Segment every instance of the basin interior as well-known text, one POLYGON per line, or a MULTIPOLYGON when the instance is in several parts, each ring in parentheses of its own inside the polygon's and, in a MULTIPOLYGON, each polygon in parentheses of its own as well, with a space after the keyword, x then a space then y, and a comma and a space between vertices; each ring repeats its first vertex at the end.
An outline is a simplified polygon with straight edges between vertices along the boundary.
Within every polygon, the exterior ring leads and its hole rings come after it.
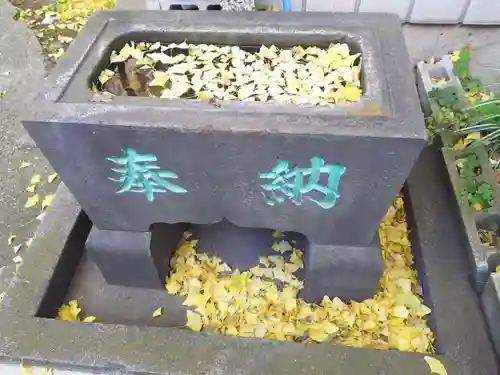
MULTIPOLYGON (((297 46, 307 47, 312 46, 326 49, 331 44, 340 43, 344 43, 348 45, 351 54, 361 53, 361 60, 363 56, 360 40, 340 32, 333 34, 321 34, 317 33, 309 34, 291 34, 285 33, 264 35, 245 33, 199 32, 156 32, 136 31, 123 34, 112 40, 103 53, 101 59, 94 68, 88 80, 88 87, 90 88, 97 84, 99 75, 102 71, 110 66, 110 57, 113 51, 119 52, 127 43, 131 42, 138 43, 142 42, 147 43, 154 43, 159 42, 165 45, 172 43, 180 43, 185 42, 189 44, 211 44, 219 46, 238 46, 242 49, 248 52, 254 53, 259 51, 262 45, 269 47, 273 45, 279 48, 284 49, 291 48, 297 46)), ((360 78, 362 94, 364 94, 364 89, 365 75, 364 66, 361 62, 360 78)), ((184 51, 175 48, 169 54, 173 56, 184 51)))

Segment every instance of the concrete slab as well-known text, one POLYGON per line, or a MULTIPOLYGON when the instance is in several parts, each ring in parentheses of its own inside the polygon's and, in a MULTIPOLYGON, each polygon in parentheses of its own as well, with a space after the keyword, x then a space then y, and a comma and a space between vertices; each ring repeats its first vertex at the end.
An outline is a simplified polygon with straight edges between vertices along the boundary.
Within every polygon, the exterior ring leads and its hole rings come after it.
POLYGON ((15 267, 12 261, 14 254, 6 239, 12 234, 16 234, 17 238, 27 240, 31 235, 37 224, 34 220, 39 212, 23 208, 24 202, 28 195, 25 190, 33 173, 47 173, 49 166, 39 151, 33 148, 34 144, 20 124, 20 117, 33 110, 31 103, 37 93, 44 78, 45 71, 41 49, 35 37, 22 22, 17 22, 12 18, 16 11, 7 0, 0 0, 0 93, 0 153, 2 157, 0 163, 0 292, 5 289, 11 278, 15 267), (19 171, 18 166, 21 160, 27 160, 33 163, 32 167, 19 171))
POLYGON ((438 1, 430 0, 417 0, 414 5, 409 20, 414 23, 452 23, 454 24, 459 22, 468 5, 468 0, 442 0, 438 1))
POLYGON ((464 23, 471 24, 496 24, 500 23, 500 2, 496 1, 484 0, 471 0, 469 7, 465 15, 464 23))

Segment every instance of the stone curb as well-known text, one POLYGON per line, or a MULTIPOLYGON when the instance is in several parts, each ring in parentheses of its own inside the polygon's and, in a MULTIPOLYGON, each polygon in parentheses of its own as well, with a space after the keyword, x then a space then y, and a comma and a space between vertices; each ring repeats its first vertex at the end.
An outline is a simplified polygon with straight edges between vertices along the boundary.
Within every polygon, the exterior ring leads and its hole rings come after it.
MULTIPOLYGON (((483 245, 478 235, 478 229, 491 230, 496 230, 495 225, 497 225, 500 211, 500 189, 489 161, 486 149, 482 146, 460 150, 451 149, 454 143, 452 133, 441 134, 442 152, 449 178, 455 194, 456 203, 458 207, 469 246, 469 259, 472 269, 473 282, 478 293, 482 293, 489 276, 500 263, 500 251, 494 247, 483 245), (473 153, 477 155, 480 162, 482 173, 478 176, 478 180, 487 182, 492 186, 495 202, 494 206, 485 212, 478 212, 473 209, 461 198, 461 194, 465 187, 456 167, 456 161, 473 153)), ((453 63, 446 54, 438 61, 432 64, 420 60, 416 67, 417 75, 417 86, 424 114, 428 116, 434 111, 438 109, 437 103, 430 98, 429 94, 433 89, 441 87, 456 87, 461 100, 466 104, 466 97, 460 81, 453 71, 453 63), (447 78, 445 86, 434 83, 432 78, 447 78)))
MULTIPOLYGON (((488 0, 442 0, 438 1, 432 0, 290 0, 291 11, 315 11, 338 12, 380 12, 397 14, 403 22, 422 24, 443 24, 490 25, 500 25, 500 2, 488 0)), ((201 10, 206 8, 205 3, 214 6, 219 5, 220 0, 140 0, 139 4, 146 4, 148 8, 141 9, 159 9, 168 10, 171 5, 196 5, 201 10), (158 2, 162 5, 158 8, 158 2)), ((281 8, 281 0, 257 0, 257 5, 275 5, 281 8)), ((135 10, 139 7, 131 0, 118 0, 118 3, 129 3, 135 10)), ((120 5, 118 9, 127 9, 120 5)))
POLYGON ((446 166, 455 194, 456 202, 458 206, 469 245, 469 261, 471 262, 473 279, 478 293, 482 293, 489 276, 500 263, 500 251, 495 247, 482 244, 478 234, 478 230, 496 230, 495 226, 498 225, 498 219, 500 211, 500 187, 496 182, 494 174, 488 159, 487 152, 484 147, 480 146, 469 149, 461 150, 455 150, 443 148, 442 151, 446 166), (475 153, 480 161, 482 172, 478 177, 478 181, 484 181, 488 183, 492 186, 495 203, 493 207, 484 212, 478 212, 473 209, 461 197, 464 185, 458 173, 456 166, 456 159, 475 153))
POLYGON ((485 287, 484 292, 481 297, 481 301, 489 328, 491 336, 493 342, 498 356, 500 356, 500 273, 496 272, 491 274, 485 287))
POLYGON ((428 94, 434 89, 453 86, 457 88, 462 98, 465 96, 462 86, 458 78, 453 72, 453 63, 447 55, 444 55, 439 61, 432 64, 422 61, 418 62, 416 66, 417 76, 417 89, 421 99, 421 104, 425 115, 428 116, 431 114, 432 104, 428 94), (448 81, 445 86, 433 82, 433 79, 438 79, 440 78, 444 78, 448 81))

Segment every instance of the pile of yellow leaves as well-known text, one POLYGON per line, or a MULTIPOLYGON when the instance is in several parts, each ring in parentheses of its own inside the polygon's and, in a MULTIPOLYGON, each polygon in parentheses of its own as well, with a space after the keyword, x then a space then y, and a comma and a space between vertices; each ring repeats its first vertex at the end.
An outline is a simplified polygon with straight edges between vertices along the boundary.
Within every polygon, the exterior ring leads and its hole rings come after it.
POLYGON ((67 47, 72 41, 78 32, 85 24, 89 16, 96 11, 101 10, 112 9, 115 4, 115 0, 59 0, 56 2, 37 9, 22 9, 19 15, 19 19, 23 20, 33 30, 49 60, 54 61, 61 57, 67 47))
POLYGON ((84 318, 80 316, 81 309, 78 305, 78 300, 73 300, 68 302, 68 304, 64 304, 59 308, 58 315, 58 320, 75 321, 80 321, 86 323, 91 323, 95 321, 96 317, 92 316, 88 316, 84 318))
POLYGON ((385 271, 380 283, 380 290, 373 298, 360 302, 353 301, 346 303, 338 298, 331 299, 325 296, 320 304, 308 303, 296 297, 303 284, 293 273, 303 267, 303 252, 283 240, 272 247, 279 254, 260 258, 259 264, 247 271, 233 270, 218 258, 196 253, 196 241, 188 237, 181 244, 171 261, 172 271, 167 280, 166 289, 171 294, 185 296, 184 305, 192 307, 187 313, 187 326, 193 330, 249 337, 295 341, 339 343, 350 346, 422 352, 433 352, 433 336, 425 321, 430 309, 422 304, 421 295, 415 272, 411 267, 413 262, 408 236, 402 198, 398 197, 382 222, 379 231, 385 266, 385 271))
POLYGON ((125 66, 125 70, 140 69, 134 76, 143 75, 150 82, 141 90, 152 96, 160 96, 164 98, 193 98, 303 104, 324 105, 331 103, 343 103, 358 101, 362 94, 360 78, 360 53, 351 53, 348 44, 332 44, 326 49, 313 46, 282 49, 275 46, 261 46, 258 52, 249 52, 237 46, 222 46, 202 44, 172 43, 168 45, 159 43, 129 42, 121 50, 113 52, 110 57, 110 66, 100 74, 99 81, 103 90, 107 92, 105 84, 116 74, 122 74, 121 64, 125 66))

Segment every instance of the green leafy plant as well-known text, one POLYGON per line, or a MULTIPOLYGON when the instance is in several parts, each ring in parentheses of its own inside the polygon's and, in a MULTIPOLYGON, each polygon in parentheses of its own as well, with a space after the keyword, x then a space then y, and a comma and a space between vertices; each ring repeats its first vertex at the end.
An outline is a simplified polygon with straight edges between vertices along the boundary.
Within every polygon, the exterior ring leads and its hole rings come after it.
POLYGON ((436 135, 440 134, 446 131, 453 133, 463 128, 468 126, 470 120, 468 113, 461 111, 453 110, 446 106, 439 105, 441 100, 441 103, 446 102, 453 106, 449 98, 443 97, 447 94, 437 94, 436 101, 437 106, 433 106, 432 114, 426 120, 429 142, 432 143, 436 135))
POLYGON ((469 206, 477 210, 484 210, 492 207, 494 203, 493 188, 488 182, 479 180, 478 178, 482 172, 480 161, 478 157, 474 152, 465 157, 457 160, 457 169, 464 186, 463 190, 460 198, 462 202, 467 202, 469 206))
POLYGON ((500 99, 496 98, 493 98, 470 106, 464 109, 464 112, 469 114, 470 117, 474 120, 471 125, 457 130, 456 133, 460 135, 465 135, 478 132, 482 134, 481 137, 470 145, 472 147, 479 144, 486 145, 490 145, 493 150, 497 150, 500 149, 500 99))
POLYGON ((479 211, 493 207, 494 201, 492 185, 485 181, 479 182, 478 184, 476 180, 474 186, 469 186, 469 188, 463 190, 462 194, 462 198, 468 202, 469 206, 479 211))
POLYGON ((460 104, 459 100, 460 98, 460 94, 457 88, 453 86, 445 86, 447 87, 433 88, 429 94, 429 98, 434 99, 437 104, 442 107, 452 110, 460 110, 460 104))

